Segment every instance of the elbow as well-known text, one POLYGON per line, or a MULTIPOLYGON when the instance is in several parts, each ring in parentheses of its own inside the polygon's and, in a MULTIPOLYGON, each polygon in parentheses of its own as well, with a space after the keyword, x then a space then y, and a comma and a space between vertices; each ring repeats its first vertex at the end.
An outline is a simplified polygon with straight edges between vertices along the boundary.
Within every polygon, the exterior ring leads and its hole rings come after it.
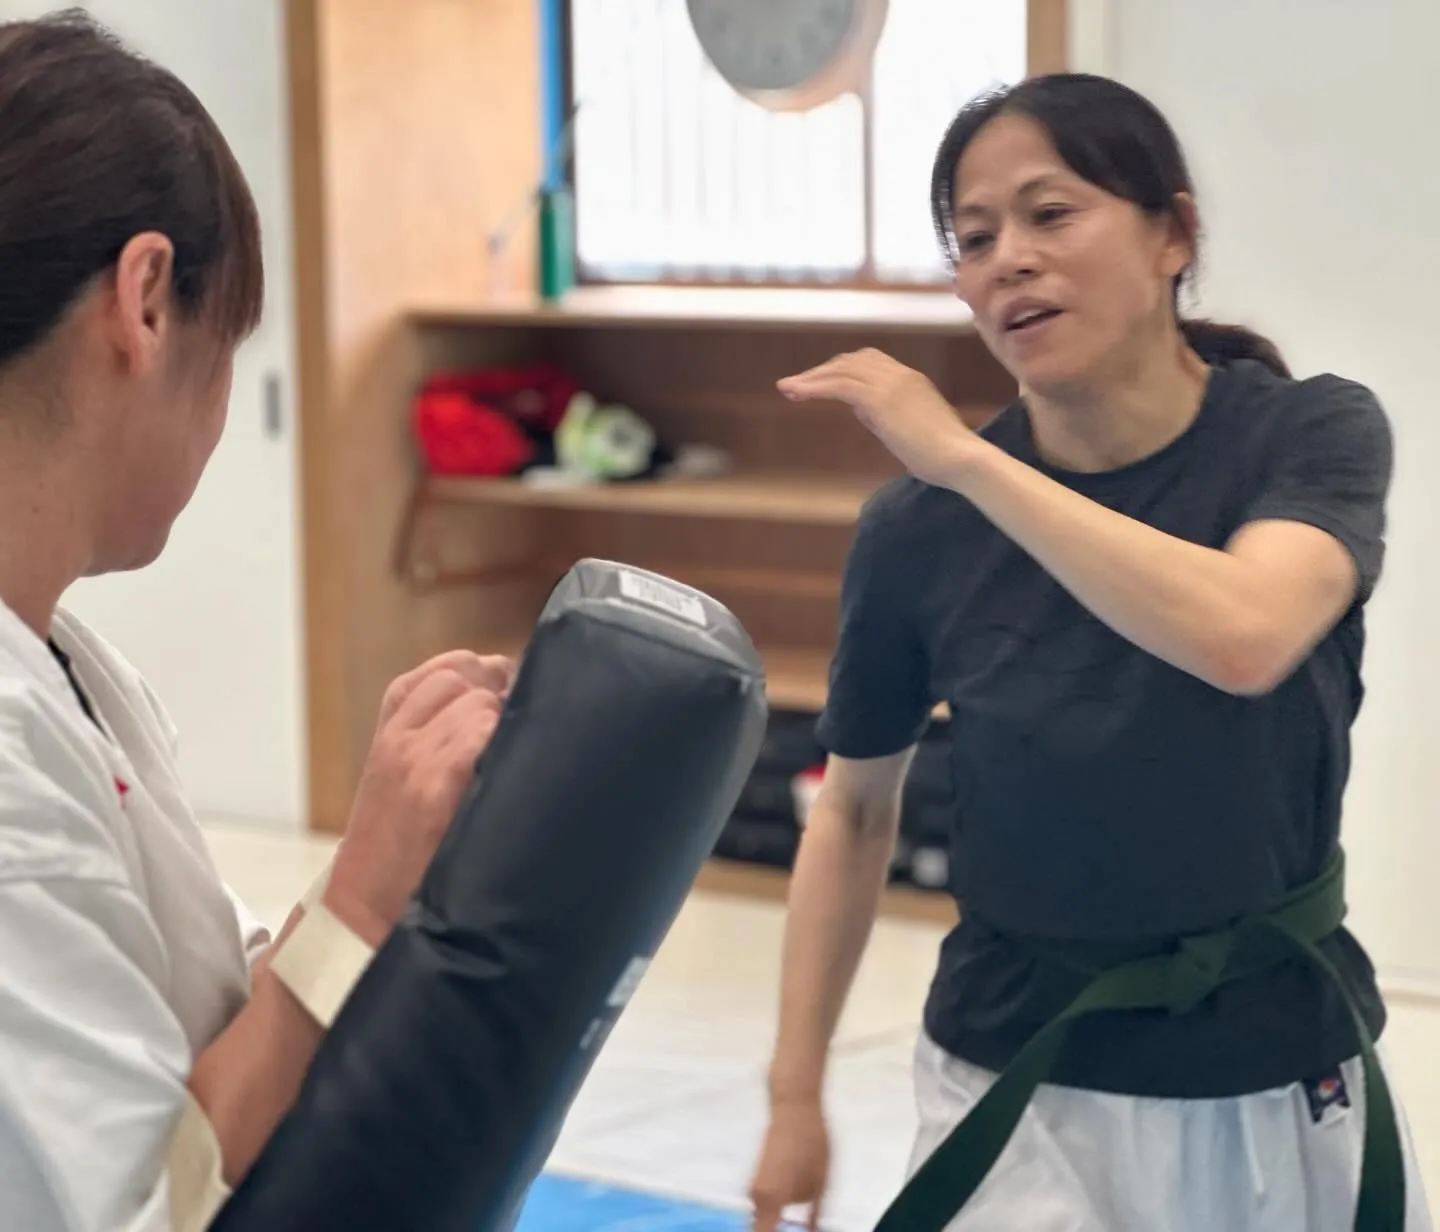
POLYGON ((863 759, 851 759, 835 756, 828 758, 810 809, 811 819, 823 819, 823 824, 832 824, 857 840, 893 843, 899 831, 903 790, 916 749, 912 746, 895 754, 863 759))
POLYGON ((1292 675, 1298 663, 1294 648, 1275 636, 1259 630, 1249 630, 1214 639, 1204 652, 1201 677, 1213 687, 1237 697, 1255 698, 1270 694, 1292 675))
POLYGON ((810 809, 805 825, 805 829, 823 828, 831 825, 851 841, 863 844, 874 842, 893 843, 898 834, 901 817, 900 800, 872 800, 838 799, 821 792, 810 809))

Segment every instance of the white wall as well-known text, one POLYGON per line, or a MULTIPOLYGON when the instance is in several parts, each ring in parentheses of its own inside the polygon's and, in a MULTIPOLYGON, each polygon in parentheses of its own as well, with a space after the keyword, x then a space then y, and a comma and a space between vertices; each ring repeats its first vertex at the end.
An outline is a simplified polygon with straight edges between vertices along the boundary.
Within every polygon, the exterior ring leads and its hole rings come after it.
MULTIPOLYGON (((82 582, 66 596, 66 605, 93 625, 139 667, 158 691, 181 732, 180 767, 192 802, 203 818, 231 817, 294 826, 305 820, 305 771, 294 415, 294 341, 287 102, 281 0, 91 0, 83 6, 136 47, 183 78, 216 118, 246 172, 262 219, 268 296, 264 324, 237 356, 229 424, 194 499, 182 516, 160 561, 144 571, 82 582), (267 390, 273 382, 279 393, 280 431, 269 431, 266 418, 267 390)), ((0 0, 0 20, 33 17, 69 5, 47 0, 0 0)))
POLYGON ((1392 986, 1440 986, 1440 743, 1440 424, 1434 357, 1440 326, 1440 176, 1435 127, 1440 118, 1440 4, 1427 0, 1077 0, 1076 66, 1113 74, 1150 96, 1169 115, 1190 155, 1209 232, 1202 311, 1259 327, 1280 344, 1299 373, 1331 370, 1368 383, 1384 401, 1395 425, 1398 452, 1387 575, 1371 610, 1367 700, 1356 735, 1357 763, 1344 826, 1351 867, 1352 922, 1392 986))

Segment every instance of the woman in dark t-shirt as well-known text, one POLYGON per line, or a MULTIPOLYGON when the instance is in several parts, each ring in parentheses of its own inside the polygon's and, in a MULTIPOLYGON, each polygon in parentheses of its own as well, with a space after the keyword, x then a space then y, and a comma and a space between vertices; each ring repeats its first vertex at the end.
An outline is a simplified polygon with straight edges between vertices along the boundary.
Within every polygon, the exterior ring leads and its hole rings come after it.
POLYGON ((1182 319, 1178 296, 1197 258, 1198 219, 1184 157, 1164 117, 1132 90, 1099 77, 1053 74, 974 101, 954 121, 937 155, 932 203, 937 227, 979 335, 1020 384, 1021 398, 978 433, 968 430, 924 377, 874 350, 845 355, 781 383, 787 396, 845 401, 909 470, 866 505, 846 569, 837 649, 819 735, 832 756, 795 865, 768 1132, 752 1188, 757 1232, 773 1232, 786 1205, 820 1203, 829 1148, 820 1102, 827 1049, 872 923, 898 825, 900 788, 935 702, 949 703, 955 804, 952 884, 962 919, 943 945, 916 1057, 920 1127, 909 1184, 881 1225, 885 1232, 1140 1232, 1431 1232, 1404 1124, 1372 1047, 1385 1023, 1372 967, 1343 917, 1340 815, 1362 685, 1363 609, 1380 576, 1392 446, 1386 417, 1368 389, 1334 376, 1294 379, 1272 344, 1243 329, 1182 319))

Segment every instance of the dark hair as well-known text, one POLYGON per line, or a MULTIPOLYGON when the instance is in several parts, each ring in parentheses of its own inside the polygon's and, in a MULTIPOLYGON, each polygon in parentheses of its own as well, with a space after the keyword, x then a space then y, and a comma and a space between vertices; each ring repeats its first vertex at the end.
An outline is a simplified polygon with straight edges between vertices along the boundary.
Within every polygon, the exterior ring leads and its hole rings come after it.
MULTIPOLYGON (((942 139, 933 168, 931 202, 933 222, 948 260, 957 261, 953 200, 958 164, 969 144, 987 123, 1005 114, 1024 116, 1044 128, 1061 159, 1076 175, 1133 204, 1149 216, 1175 215, 1177 194, 1194 195, 1193 183, 1177 137, 1160 111, 1139 93, 1115 81, 1089 74, 1061 73, 1033 77, 973 100, 958 113, 942 139)), ((1174 292, 1177 320, 1187 341, 1207 362, 1254 358, 1284 377, 1291 375, 1276 345, 1244 327, 1184 318, 1179 311, 1179 295, 1190 269, 1175 279, 1174 292)))
POLYGON ((130 239, 144 231, 162 232, 174 246, 172 294, 180 312, 190 319, 203 319, 227 345, 238 343, 258 326, 264 299, 263 259, 257 210, 241 169, 219 129, 196 96, 171 73, 133 53, 82 11, 70 10, 37 21, 0 24, 0 368, 42 342, 95 277, 113 266, 130 239))

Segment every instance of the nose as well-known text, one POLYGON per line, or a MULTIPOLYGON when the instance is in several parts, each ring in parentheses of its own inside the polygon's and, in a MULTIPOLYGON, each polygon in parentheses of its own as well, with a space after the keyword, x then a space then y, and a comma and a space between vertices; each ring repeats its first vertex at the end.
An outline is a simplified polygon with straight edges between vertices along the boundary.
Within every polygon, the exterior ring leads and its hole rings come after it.
POLYGON ((1038 255, 1028 228, 1011 223, 1001 227, 995 237, 994 244, 992 269, 997 280, 1005 286, 1032 277, 1038 272, 1038 255))

